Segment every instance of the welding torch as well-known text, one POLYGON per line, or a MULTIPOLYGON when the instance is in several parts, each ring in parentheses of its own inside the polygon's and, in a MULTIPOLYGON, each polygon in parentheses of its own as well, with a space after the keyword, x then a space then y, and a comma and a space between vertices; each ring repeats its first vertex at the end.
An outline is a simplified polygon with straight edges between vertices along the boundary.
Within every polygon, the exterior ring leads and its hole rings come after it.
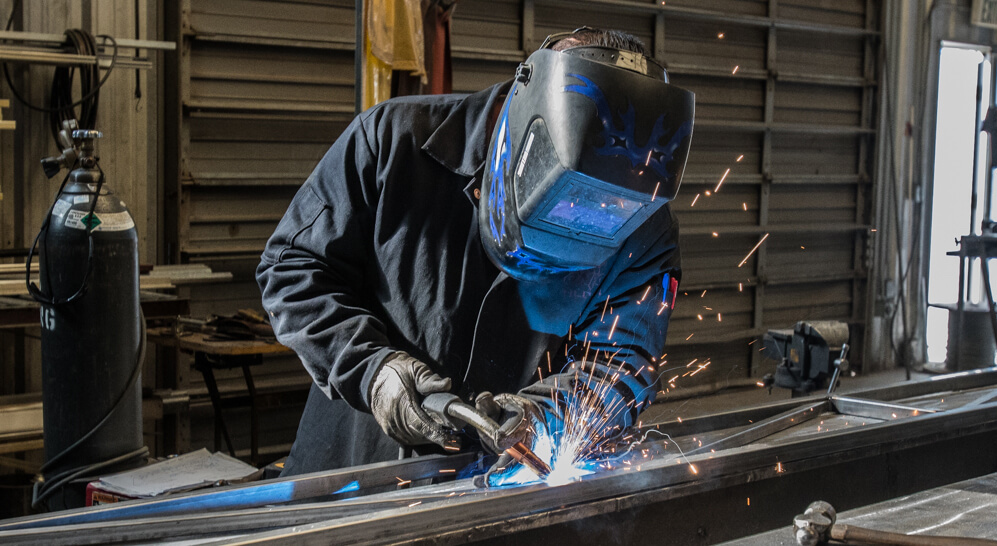
POLYGON ((423 409, 436 415, 458 431, 468 424, 478 430, 480 434, 490 440, 498 449, 503 451, 528 468, 544 481, 551 472, 550 466, 536 455, 528 446, 508 432, 531 426, 527 412, 522 414, 523 422, 517 423, 512 427, 503 427, 481 410, 463 401, 459 396, 449 393, 433 393, 424 398, 422 405, 423 409))

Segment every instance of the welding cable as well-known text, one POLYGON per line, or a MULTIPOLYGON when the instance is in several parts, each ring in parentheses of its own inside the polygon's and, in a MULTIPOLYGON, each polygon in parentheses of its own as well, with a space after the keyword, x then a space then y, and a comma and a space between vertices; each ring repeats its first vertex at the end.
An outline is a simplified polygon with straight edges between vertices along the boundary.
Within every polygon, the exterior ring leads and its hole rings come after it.
MULTIPOLYGON (((86 292, 94 263, 94 242, 93 227, 87 226, 88 254, 83 278, 80 285, 70 296, 63 298, 57 298, 51 287, 51 278, 47 278, 49 295, 45 295, 31 280, 31 267, 36 248, 43 235, 47 246, 50 223, 54 208, 64 192, 65 186, 73 169, 70 169, 63 181, 37 235, 29 250, 25 266, 26 284, 28 291, 33 298, 40 303, 55 306, 71 303, 83 296, 86 292)), ((89 194, 93 196, 89 210, 89 217, 93 216, 104 182, 105 176, 98 163, 94 163, 100 174, 94 191, 89 194)), ((47 265, 49 256, 44 256, 47 265)), ((73 167, 79 164, 79 157, 73 167)))
MULTIPOLYGON (((142 366, 146 356, 147 342, 146 337, 147 331, 144 313, 140 305, 139 310, 139 320, 140 324, 139 349, 137 358, 128 381, 107 412, 90 430, 69 446, 43 464, 39 472, 42 473, 77 448, 103 427, 121 406, 127 395, 139 378, 142 366)), ((32 507, 36 507, 53 493, 72 480, 100 469, 147 455, 149 451, 146 445, 138 449, 116 457, 81 467, 75 467, 62 472, 42 482, 36 482, 33 492, 32 507)))
MULTIPOLYGON (((6 63, 0 63, 0 69, 12 94, 19 103, 32 110, 51 114, 51 122, 53 137, 57 145, 61 150, 58 134, 63 120, 77 118, 74 108, 81 106, 81 115, 78 121, 80 129, 93 129, 96 122, 97 108, 99 101, 99 92, 116 66, 118 54, 118 46, 113 37, 106 35, 98 35, 105 43, 110 42, 113 47, 112 58, 103 79, 99 75, 99 63, 89 66, 80 66, 80 78, 81 98, 74 102, 72 98, 72 85, 76 69, 73 65, 57 67, 53 77, 50 107, 44 107, 33 104, 20 93, 13 83, 6 63)), ((66 34, 66 48, 77 55, 92 56, 96 59, 98 52, 94 36, 85 31, 77 29, 67 29, 66 34)), ((13 6, 5 28, 9 32, 13 26, 14 16, 22 2, 16 0, 13 6)))
POLYGON ((149 452, 147 445, 122 455, 83 467, 78 467, 58 475, 44 482, 36 482, 32 494, 32 508, 37 508, 39 504, 68 483, 78 478, 105 468, 134 459, 147 456, 149 452))

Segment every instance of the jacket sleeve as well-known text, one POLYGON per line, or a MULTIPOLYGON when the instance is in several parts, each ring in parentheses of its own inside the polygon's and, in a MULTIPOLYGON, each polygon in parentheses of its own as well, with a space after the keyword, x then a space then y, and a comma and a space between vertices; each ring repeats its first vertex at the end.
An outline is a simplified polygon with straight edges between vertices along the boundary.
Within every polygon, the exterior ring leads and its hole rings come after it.
POLYGON ((636 241, 625 246, 620 255, 627 265, 604 286, 581 320, 575 327, 573 354, 578 377, 601 399, 603 407, 611 416, 608 425, 621 430, 636 423, 638 414, 654 401, 658 388, 659 365, 665 352, 665 343, 669 321, 681 272, 678 244, 678 227, 669 211, 649 226, 649 232, 661 234, 645 246, 636 241))
POLYGON ((376 171, 376 154, 362 125, 361 118, 357 118, 333 145, 297 193, 267 244, 256 272, 264 307, 269 315, 278 341, 295 351, 316 383, 330 398, 340 397, 355 408, 369 412, 369 391, 374 376, 387 356, 392 353, 382 320, 371 310, 365 290, 365 265, 373 235, 373 217, 377 202, 376 171))

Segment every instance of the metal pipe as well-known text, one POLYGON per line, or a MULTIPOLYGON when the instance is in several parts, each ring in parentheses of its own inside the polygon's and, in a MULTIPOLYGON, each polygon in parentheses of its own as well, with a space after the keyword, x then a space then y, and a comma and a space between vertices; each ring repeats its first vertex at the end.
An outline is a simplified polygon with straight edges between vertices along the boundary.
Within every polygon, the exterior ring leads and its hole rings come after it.
MULTIPOLYGON (((978 74, 976 92, 976 104, 974 120, 974 143, 973 154, 970 217, 969 235, 976 235, 977 223, 978 191, 979 181, 979 166, 980 158, 979 147, 981 128, 981 110, 982 104, 984 61, 978 63, 978 74)), ((972 274, 974 258, 969 257, 969 266, 966 270, 966 277, 965 297, 967 302, 972 292, 972 274)), ((960 298, 964 297, 960 293, 960 298)), ((960 257, 961 260, 966 258, 960 257)))
POLYGON ((364 4, 365 0, 355 0, 355 40, 354 44, 355 82, 355 94, 354 115, 359 115, 362 110, 363 102, 363 84, 365 43, 364 20, 364 4))

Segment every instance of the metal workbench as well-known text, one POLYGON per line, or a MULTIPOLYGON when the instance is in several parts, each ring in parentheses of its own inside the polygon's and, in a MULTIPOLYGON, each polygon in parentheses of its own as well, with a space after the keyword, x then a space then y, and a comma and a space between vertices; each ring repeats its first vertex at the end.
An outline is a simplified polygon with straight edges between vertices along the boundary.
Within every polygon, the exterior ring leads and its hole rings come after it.
MULTIPOLYGON (((836 522, 884 531, 921 536, 952 536, 974 538, 997 539, 997 473, 967 480, 851 510, 838 514, 836 522)), ((799 546, 793 534, 792 524, 780 529, 724 543, 730 546, 799 546)))
POLYGON ((475 454, 411 459, 216 489, 211 491, 17 519, 0 522, 0 541, 33 544, 125 543, 134 542, 236 544, 392 544, 396 543, 583 544, 712 544, 782 527, 814 499, 825 499, 843 511, 997 471, 997 368, 988 368, 838 396, 801 398, 691 419, 645 424, 636 435, 647 439, 628 453, 620 467, 556 487, 540 483, 493 489, 476 489, 469 479, 454 480, 455 471, 476 463, 475 454), (427 483, 398 490, 399 482, 427 483))

